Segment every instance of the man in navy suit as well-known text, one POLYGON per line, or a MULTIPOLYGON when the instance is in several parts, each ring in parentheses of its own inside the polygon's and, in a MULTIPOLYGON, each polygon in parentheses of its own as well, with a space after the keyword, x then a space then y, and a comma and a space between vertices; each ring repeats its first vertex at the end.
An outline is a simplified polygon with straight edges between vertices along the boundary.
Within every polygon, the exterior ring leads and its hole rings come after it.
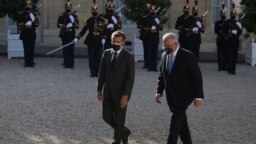
POLYGON ((155 95, 155 99, 157 103, 161 103, 160 99, 163 94, 164 89, 166 92, 166 96, 168 105, 172 114, 171 120, 170 129, 168 140, 168 144, 176 144, 179 136, 184 144, 192 144, 192 142, 187 121, 186 110, 193 101, 196 108, 202 105, 202 100, 204 97, 203 90, 203 86, 202 75, 198 64, 197 59, 191 52, 180 47, 176 34, 172 33, 168 33, 163 36, 163 44, 165 48, 165 51, 162 55, 160 67, 160 74, 158 79, 157 94, 155 95))

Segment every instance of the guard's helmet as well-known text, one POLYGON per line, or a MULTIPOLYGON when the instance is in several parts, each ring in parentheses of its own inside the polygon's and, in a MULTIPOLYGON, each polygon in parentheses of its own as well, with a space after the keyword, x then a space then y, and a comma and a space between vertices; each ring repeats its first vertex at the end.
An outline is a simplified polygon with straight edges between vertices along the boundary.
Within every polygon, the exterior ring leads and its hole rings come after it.
POLYGON ((70 0, 67 0, 65 3, 65 7, 66 11, 67 9, 71 10, 72 8, 72 4, 70 0))
POLYGON ((185 5, 183 8, 183 12, 189 12, 190 8, 189 5, 185 5))
POLYGON ((186 5, 184 5, 183 10, 184 13, 189 13, 190 7, 188 4, 189 4, 189 0, 187 0, 186 5))
POLYGON ((107 4, 105 5, 105 9, 107 13, 113 13, 115 8, 115 5, 113 4, 113 0, 108 0, 107 4))
POLYGON ((222 3, 222 9, 220 11, 220 16, 225 16, 226 14, 225 5, 226 4, 222 3))
POLYGON ((198 14, 199 10, 197 6, 198 4, 198 0, 195 0, 195 5, 192 9, 192 13, 194 14, 198 14))
POLYGON ((235 8, 235 4, 233 2, 232 6, 232 10, 230 12, 230 17, 236 17, 236 13, 237 15, 235 8))

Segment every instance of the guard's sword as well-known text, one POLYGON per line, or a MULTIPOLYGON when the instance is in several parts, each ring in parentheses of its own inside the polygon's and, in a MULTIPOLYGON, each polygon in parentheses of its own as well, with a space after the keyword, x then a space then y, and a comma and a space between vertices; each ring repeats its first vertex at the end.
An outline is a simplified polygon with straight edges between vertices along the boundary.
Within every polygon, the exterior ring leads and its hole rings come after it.
POLYGON ((208 12, 208 10, 204 11, 206 12, 200 17, 202 18, 206 16, 208 12))
POLYGON ((51 54, 66 47, 76 42, 73 41, 69 43, 58 48, 51 51, 46 54, 47 55, 51 54))
POLYGON ((241 16, 240 20, 243 20, 244 16, 245 17, 247 13, 246 12, 241 16))

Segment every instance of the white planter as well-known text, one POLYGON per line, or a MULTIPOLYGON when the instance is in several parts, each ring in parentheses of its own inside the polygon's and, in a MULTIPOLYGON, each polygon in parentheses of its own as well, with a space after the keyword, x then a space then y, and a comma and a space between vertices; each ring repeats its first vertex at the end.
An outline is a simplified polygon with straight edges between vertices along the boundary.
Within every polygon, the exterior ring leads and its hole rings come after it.
POLYGON ((138 38, 136 37, 138 36, 134 35, 133 42, 133 48, 135 57, 135 61, 144 61, 144 54, 142 41, 138 38))
POLYGON ((246 63, 251 64, 251 66, 255 66, 256 64, 256 45, 253 39, 252 41, 248 42, 248 45, 246 51, 246 63))
POLYGON ((11 59, 13 57, 24 57, 24 52, 23 45, 21 40, 19 40, 19 34, 10 34, 9 30, 8 32, 8 37, 7 35, 8 45, 7 43, 8 47, 8 51, 7 49, 8 55, 8 59, 11 59))

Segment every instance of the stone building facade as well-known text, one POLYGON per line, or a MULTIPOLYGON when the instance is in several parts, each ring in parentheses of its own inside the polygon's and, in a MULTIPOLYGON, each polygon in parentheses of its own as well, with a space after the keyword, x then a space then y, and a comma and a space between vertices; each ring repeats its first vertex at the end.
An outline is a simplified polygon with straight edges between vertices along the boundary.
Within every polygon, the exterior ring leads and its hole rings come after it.
MULTIPOLYGON (((41 25, 38 29, 38 39, 37 45, 42 46, 60 46, 60 40, 58 36, 59 31, 56 26, 57 20, 59 13, 64 12, 64 6, 65 0, 38 0, 41 1, 42 5, 40 8, 41 13, 40 18, 41 25)), ((213 32, 214 21, 218 19, 219 9, 223 0, 199 0, 199 15, 202 15, 207 9, 209 12, 203 20, 206 27, 206 32, 202 35, 203 41, 201 48, 201 51, 214 52, 216 51, 215 40, 215 36, 213 32)), ((167 31, 171 31, 178 32, 174 28, 177 17, 182 14, 182 10, 187 0, 170 0, 172 4, 167 14, 169 18, 169 20, 164 27, 163 33, 167 31)), ((80 20, 80 28, 78 31, 82 28, 84 19, 85 20, 90 16, 90 12, 92 4, 92 0, 72 0, 73 8, 80 4, 80 8, 77 9, 77 14, 80 20)), ((123 17, 122 19, 123 25, 123 31, 127 33, 130 42, 135 35, 139 33, 134 22, 129 21, 123 17)), ((6 45, 6 37, 8 26, 6 19, 0 19, 0 45, 6 45)), ((104 12, 105 4, 107 0, 98 0, 97 3, 100 12, 104 12)), ((239 4, 240 0, 233 0, 236 4, 238 13, 240 8, 239 4)), ((117 6, 123 5, 122 4, 121 0, 114 0, 117 6)), ((231 0, 224 0, 226 4, 231 5, 231 0)), ((190 0, 190 7, 194 6, 194 0, 190 0)), ((227 13, 227 17, 229 17, 228 13, 230 8, 228 6, 227 13)), ((84 47, 81 42, 79 45, 84 47)))

